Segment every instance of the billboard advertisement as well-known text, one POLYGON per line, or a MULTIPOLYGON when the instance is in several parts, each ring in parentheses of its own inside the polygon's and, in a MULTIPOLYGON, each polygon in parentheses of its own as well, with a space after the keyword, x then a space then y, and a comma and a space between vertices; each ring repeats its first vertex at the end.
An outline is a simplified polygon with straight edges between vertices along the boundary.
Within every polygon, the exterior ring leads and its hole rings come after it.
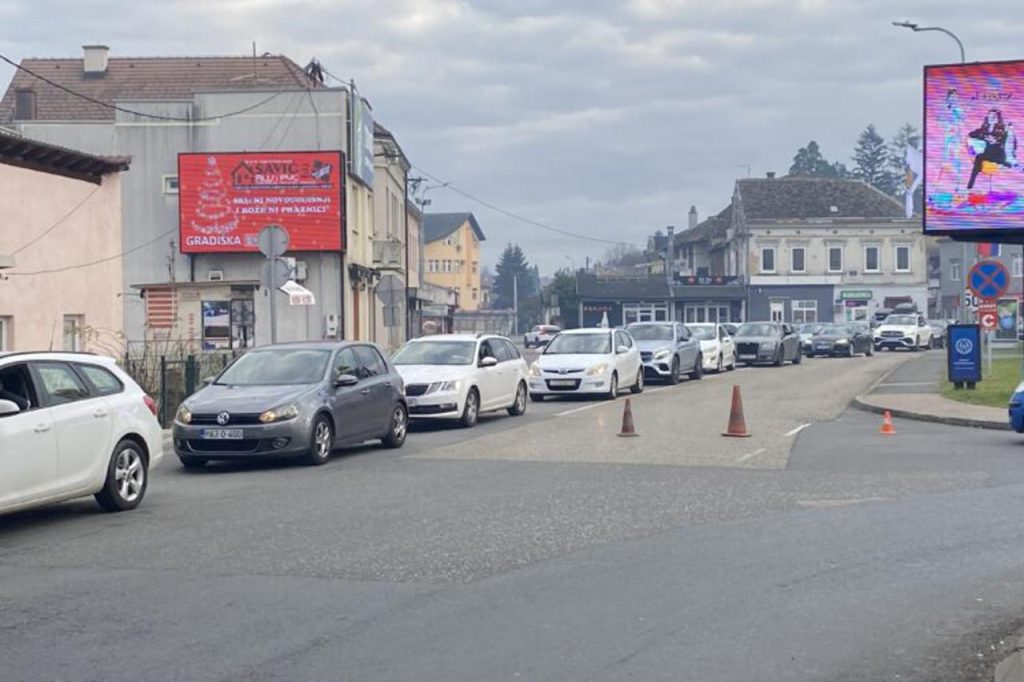
POLYGON ((353 105, 351 145, 350 154, 352 167, 351 172, 369 187, 373 187, 374 171, 374 125, 372 111, 368 103, 356 93, 352 101, 353 105))
POLYGON ((925 233, 964 235, 981 232, 997 240, 999 233, 1024 229, 1024 166, 1020 163, 1024 148, 1018 149, 1018 131, 1024 128, 1024 61, 925 66, 924 87, 924 155, 925 233))
POLYGON ((180 250, 185 253, 258 252, 257 238, 261 229, 270 224, 282 225, 289 232, 291 251, 340 251, 344 249, 344 155, 339 151, 310 152, 196 153, 180 154, 178 158, 180 250))

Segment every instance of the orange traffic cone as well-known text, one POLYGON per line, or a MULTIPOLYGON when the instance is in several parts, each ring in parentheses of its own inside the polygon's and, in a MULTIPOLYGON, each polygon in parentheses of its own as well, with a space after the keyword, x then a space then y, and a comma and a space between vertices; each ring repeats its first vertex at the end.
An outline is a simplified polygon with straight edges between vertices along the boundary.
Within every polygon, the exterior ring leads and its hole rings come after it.
POLYGON ((623 416, 621 431, 617 435, 620 437, 637 437, 639 434, 635 431, 631 407, 631 403, 628 397, 625 402, 623 416))
POLYGON ((895 431, 892 418, 890 411, 886 410, 884 413, 883 423, 880 432, 883 435, 894 435, 895 431))
POLYGON ((732 437, 750 437, 751 435, 746 429, 742 403, 740 389, 739 385, 734 385, 733 389, 731 409, 727 431, 722 433, 723 436, 732 437))

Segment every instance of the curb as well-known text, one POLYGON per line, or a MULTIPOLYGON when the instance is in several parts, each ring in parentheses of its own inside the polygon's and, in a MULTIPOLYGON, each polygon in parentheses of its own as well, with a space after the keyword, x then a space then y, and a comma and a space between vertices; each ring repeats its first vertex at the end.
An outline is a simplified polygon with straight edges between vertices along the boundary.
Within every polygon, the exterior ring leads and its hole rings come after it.
POLYGON ((852 406, 862 411, 879 414, 889 411, 893 417, 947 425, 994 430, 1010 431, 1011 429, 1008 423, 959 417, 948 417, 926 413, 881 407, 864 401, 865 394, 853 399, 852 406))

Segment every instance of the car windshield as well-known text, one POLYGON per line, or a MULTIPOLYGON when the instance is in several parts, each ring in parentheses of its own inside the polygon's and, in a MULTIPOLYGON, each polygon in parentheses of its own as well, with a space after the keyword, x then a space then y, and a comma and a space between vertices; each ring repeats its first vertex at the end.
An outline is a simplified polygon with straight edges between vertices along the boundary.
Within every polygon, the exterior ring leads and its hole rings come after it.
POLYGON ((768 323, 748 323, 741 326, 737 333, 737 336, 777 336, 779 333, 779 329, 776 325, 768 323))
POLYGON ((606 333, 591 333, 589 334, 561 334, 555 337, 548 345, 544 352, 545 355, 560 354, 607 354, 611 352, 610 334, 606 333))
POLYGON ((323 380, 332 351, 321 349, 269 349, 249 352, 230 365, 214 382, 218 385, 246 386, 269 385, 300 385, 317 383, 323 380))
POLYGON ((823 325, 815 323, 807 323, 802 325, 798 328, 800 333, 809 334, 813 334, 817 332, 821 329, 823 325))
POLYGON ((884 324, 888 325, 907 326, 912 326, 917 324, 917 321, 915 317, 911 315, 890 315, 885 319, 884 324))
POLYGON ((712 325, 687 325, 694 337, 700 340, 713 340, 717 338, 714 326, 712 325))
POLYGON ((832 335, 834 336, 851 334, 851 330, 845 325, 834 324, 832 325, 822 325, 816 333, 823 335, 832 335))
POLYGON ((627 326, 627 330, 632 334, 635 340, 640 341, 671 341, 674 337, 673 326, 668 324, 636 324, 627 326))
POLYGON ((474 362, 476 355, 476 341, 415 341, 405 345, 395 354, 392 360, 395 365, 468 365, 474 362))

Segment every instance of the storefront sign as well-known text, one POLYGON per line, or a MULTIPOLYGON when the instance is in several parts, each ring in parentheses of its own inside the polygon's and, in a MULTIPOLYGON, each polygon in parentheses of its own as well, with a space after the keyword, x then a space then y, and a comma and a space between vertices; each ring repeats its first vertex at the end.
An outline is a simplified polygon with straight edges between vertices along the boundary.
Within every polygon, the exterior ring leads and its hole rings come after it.
POLYGON ((980 329, 979 325, 957 324, 948 326, 948 346, 947 350, 948 376, 949 381, 956 384, 965 383, 975 383, 981 381, 981 342, 980 329))
POLYGON ((854 300, 863 301, 872 300, 873 296, 873 292, 870 290, 850 290, 840 292, 840 300, 847 301, 854 300))
POLYGON ((739 278, 726 276, 685 276, 676 274, 675 281, 680 284, 687 285, 713 286, 720 285, 735 285, 739 284, 739 278))

